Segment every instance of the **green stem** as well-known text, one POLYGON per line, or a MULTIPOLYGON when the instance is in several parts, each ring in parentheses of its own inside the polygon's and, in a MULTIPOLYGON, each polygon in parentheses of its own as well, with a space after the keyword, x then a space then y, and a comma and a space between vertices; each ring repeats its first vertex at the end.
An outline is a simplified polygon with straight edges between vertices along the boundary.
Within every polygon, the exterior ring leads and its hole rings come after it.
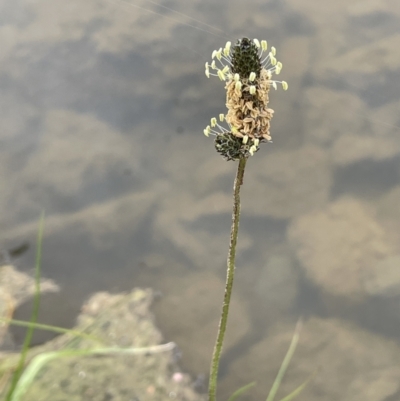
POLYGON ((243 183, 244 172, 247 159, 242 157, 239 162, 236 177, 234 184, 233 199, 233 207, 231 233, 229 250, 227 264, 227 274, 224 298, 221 316, 218 331, 216 342, 214 348, 210 371, 209 386, 209 401, 216 401, 216 394, 218 370, 227 323, 231 296, 234 278, 235 266, 236 247, 238 234, 240 213, 240 187, 243 183))
POLYGON ((31 320, 32 325, 29 325, 25 337, 20 356, 19 361, 12 379, 10 387, 6 396, 6 401, 12 400, 14 391, 15 391, 23 370, 28 354, 28 350, 33 336, 34 328, 33 324, 37 322, 38 318, 40 303, 40 288, 41 266, 42 245, 44 225, 44 212, 42 212, 39 225, 37 236, 36 262, 35 265, 35 290, 31 320))

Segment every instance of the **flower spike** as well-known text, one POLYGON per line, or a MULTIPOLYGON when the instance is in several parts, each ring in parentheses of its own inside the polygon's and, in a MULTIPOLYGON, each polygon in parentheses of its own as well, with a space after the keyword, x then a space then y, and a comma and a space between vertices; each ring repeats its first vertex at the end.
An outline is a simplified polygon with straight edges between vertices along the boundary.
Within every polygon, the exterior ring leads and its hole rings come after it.
POLYGON ((212 51, 212 62, 205 64, 205 76, 217 76, 220 80, 225 82, 227 114, 219 113, 219 123, 216 118, 212 118, 210 124, 204 131, 205 136, 213 135, 216 150, 227 160, 236 160, 254 155, 259 149, 260 143, 272 142, 270 132, 270 124, 274 111, 268 106, 269 98, 269 92, 271 88, 277 89, 279 83, 283 90, 288 90, 288 82, 273 80, 273 75, 279 75, 282 69, 282 63, 276 59, 276 47, 271 47, 269 53, 266 40, 242 38, 234 46, 229 40, 223 48, 212 51), (226 124, 227 128, 223 127, 220 123, 226 124))

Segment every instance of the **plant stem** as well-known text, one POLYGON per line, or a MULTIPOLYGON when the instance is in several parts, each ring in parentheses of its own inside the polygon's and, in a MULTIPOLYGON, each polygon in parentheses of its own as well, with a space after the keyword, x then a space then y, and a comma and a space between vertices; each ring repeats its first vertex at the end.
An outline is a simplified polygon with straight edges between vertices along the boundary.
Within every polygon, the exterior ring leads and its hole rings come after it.
POLYGON ((216 394, 218 370, 227 323, 231 296, 234 278, 236 249, 238 235, 240 212, 240 187, 243 183, 244 172, 247 158, 241 158, 239 162, 236 176, 234 184, 233 199, 233 208, 230 241, 227 264, 227 274, 224 298, 221 316, 218 331, 216 342, 214 348, 210 371, 209 386, 209 401, 216 401, 216 394))

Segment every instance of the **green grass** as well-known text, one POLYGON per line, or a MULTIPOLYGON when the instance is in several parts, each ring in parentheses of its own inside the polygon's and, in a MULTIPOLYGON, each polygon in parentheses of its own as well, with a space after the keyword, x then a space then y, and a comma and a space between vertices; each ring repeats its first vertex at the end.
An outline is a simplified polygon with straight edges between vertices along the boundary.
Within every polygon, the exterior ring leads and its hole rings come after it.
MULTIPOLYGON (((38 316, 40 304, 40 288, 41 266, 42 244, 45 217, 42 211, 37 236, 37 240, 35 270, 35 289, 33 309, 31 319, 31 323, 36 323, 38 316)), ((22 374, 34 331, 34 325, 30 325, 27 330, 18 364, 13 375, 10 387, 6 396, 6 401, 10 401, 14 400, 14 395, 20 378, 22 374)))

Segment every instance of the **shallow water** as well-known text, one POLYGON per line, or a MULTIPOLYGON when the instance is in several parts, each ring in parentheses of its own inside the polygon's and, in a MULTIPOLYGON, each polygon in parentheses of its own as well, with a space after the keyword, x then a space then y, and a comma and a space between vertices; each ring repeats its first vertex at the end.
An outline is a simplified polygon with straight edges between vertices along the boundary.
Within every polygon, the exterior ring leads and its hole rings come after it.
MULTIPOLYGON (((55 298, 43 299, 43 320, 60 325, 71 325, 83 300, 97 290, 122 291, 145 285, 161 290, 165 298, 156 307, 157 319, 167 339, 182 340, 183 366, 195 375, 206 371, 222 298, 231 211, 230 197, 236 165, 222 160, 202 133, 210 118, 225 110, 224 89, 218 79, 207 80, 203 69, 213 50, 244 36, 265 39, 278 50, 277 58, 284 63, 281 77, 289 83, 289 90, 270 93, 270 105, 275 111, 272 126, 273 145, 265 145, 249 162, 245 176, 231 337, 221 369, 224 395, 248 379, 239 372, 253 368, 252 375, 269 376, 247 356, 283 323, 283 332, 290 333, 299 315, 341 319, 379 336, 384 345, 388 338, 398 341, 400 328, 394 271, 399 267, 388 262, 400 254, 400 189, 399 185, 400 165, 400 51, 400 7, 397 1, 337 2, 327 5, 308 1, 266 2, 165 2, 161 6, 149 1, 93 0, 82 2, 5 0, 0 7, 0 112, 2 124, 0 135, 0 241, 6 248, 27 240, 33 245, 28 253, 15 262, 23 270, 33 267, 35 229, 41 208, 46 210, 47 222, 43 266, 44 274, 58 282, 64 291, 55 298)), ((271 372, 275 372, 283 355, 268 355, 271 372)), ((30 314, 28 304, 17 312, 19 318, 30 314)), ((15 330, 17 340, 23 334, 15 330)))

